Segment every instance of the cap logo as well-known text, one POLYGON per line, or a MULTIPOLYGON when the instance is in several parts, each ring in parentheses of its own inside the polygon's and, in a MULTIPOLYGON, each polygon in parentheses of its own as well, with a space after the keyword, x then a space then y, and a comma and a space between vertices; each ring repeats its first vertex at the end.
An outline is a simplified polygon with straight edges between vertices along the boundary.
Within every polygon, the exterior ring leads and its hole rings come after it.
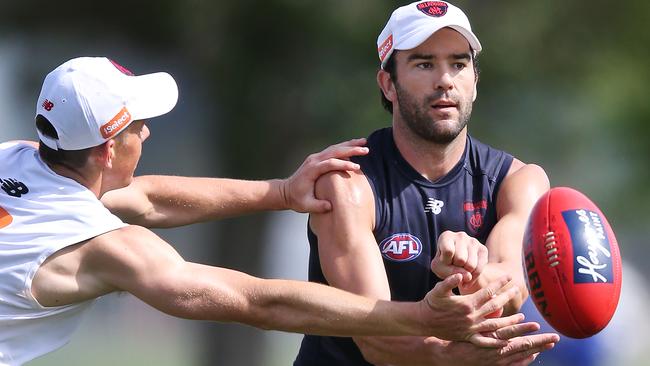
POLYGON ((392 50, 393 44, 393 35, 391 34, 380 46, 378 49, 379 57, 381 62, 383 62, 386 57, 387 54, 392 50))
POLYGON ((120 111, 115 117, 105 124, 100 127, 100 131, 104 139, 108 139, 114 136, 127 125, 131 122, 132 118, 129 112, 125 106, 120 111))
POLYGON ((54 106, 54 103, 48 100, 49 99, 44 99, 46 100, 42 103, 42 107, 48 112, 52 110, 54 106))
POLYGON ((417 4, 417 9, 423 13, 429 16, 436 17, 442 17, 447 13, 448 5, 447 3, 440 1, 425 1, 417 4))

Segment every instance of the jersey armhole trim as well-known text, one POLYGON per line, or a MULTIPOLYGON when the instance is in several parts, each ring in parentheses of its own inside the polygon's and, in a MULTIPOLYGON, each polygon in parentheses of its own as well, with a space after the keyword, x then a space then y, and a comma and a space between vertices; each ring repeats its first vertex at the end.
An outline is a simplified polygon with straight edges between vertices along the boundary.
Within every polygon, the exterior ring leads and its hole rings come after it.
POLYGON ((53 247, 49 250, 41 254, 36 261, 33 262, 27 273, 24 284, 23 290, 25 298, 29 300, 36 309, 43 310, 49 310, 62 309, 74 306, 82 303, 75 303, 52 307, 44 306, 37 301, 32 292, 32 286, 33 280, 38 270, 41 266, 50 256, 59 251, 68 247, 82 243, 100 235, 128 226, 127 224, 121 223, 122 224, 111 228, 102 228, 93 233, 86 234, 81 238, 74 238, 68 243, 53 247))
POLYGON ((497 203, 497 198, 499 191, 500 186, 503 181, 507 175, 510 168, 514 159, 512 155, 503 152, 502 162, 501 160, 501 166, 498 173, 496 177, 493 194, 493 202, 497 203))

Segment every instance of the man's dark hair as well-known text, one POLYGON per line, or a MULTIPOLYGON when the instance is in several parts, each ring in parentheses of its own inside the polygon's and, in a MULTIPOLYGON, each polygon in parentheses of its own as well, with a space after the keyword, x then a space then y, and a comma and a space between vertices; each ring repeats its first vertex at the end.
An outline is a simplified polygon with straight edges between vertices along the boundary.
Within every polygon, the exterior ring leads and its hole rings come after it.
MULTIPOLYGON (((39 154, 42 160, 48 164, 61 165, 74 169, 83 168, 86 164, 92 148, 90 148, 79 150, 55 150, 50 148, 41 141, 40 140, 39 149, 39 154)), ((59 138, 57 131, 47 118, 39 114, 37 116, 35 121, 37 129, 45 136, 58 140, 59 138)))
MULTIPOLYGON (((384 67, 384 71, 388 72, 393 83, 397 83, 397 76, 395 62, 395 56, 399 51, 395 49, 386 62, 384 67)), ((475 77, 477 82, 479 81, 480 71, 477 54, 472 50, 470 50, 475 77)), ((384 94, 380 88, 381 103, 385 110, 392 114, 393 112, 393 106, 392 102, 387 99, 384 94)))

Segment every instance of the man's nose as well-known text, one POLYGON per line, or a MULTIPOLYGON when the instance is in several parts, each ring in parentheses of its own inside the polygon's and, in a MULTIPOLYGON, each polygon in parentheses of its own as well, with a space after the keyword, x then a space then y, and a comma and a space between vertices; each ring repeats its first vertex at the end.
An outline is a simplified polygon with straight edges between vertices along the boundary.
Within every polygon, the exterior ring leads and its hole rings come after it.
POLYGON ((444 72, 437 78, 436 83, 436 89, 444 90, 445 91, 453 89, 453 80, 449 72, 444 72))

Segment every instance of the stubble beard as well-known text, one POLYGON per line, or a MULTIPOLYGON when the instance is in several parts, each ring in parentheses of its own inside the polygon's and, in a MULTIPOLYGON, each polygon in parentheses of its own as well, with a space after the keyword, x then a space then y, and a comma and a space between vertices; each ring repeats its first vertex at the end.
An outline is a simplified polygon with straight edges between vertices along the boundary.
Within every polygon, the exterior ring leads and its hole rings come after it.
POLYGON ((472 110, 472 101, 455 95, 445 95, 445 91, 437 91, 433 94, 425 97, 421 103, 416 98, 401 87, 399 83, 395 83, 397 97, 399 105, 399 113, 409 130, 419 137, 427 141, 440 145, 446 145, 450 143, 458 136, 468 123, 472 110), (433 119, 429 114, 431 107, 435 100, 439 99, 444 96, 453 101, 457 106, 459 113, 458 119, 455 124, 441 123, 433 119))

